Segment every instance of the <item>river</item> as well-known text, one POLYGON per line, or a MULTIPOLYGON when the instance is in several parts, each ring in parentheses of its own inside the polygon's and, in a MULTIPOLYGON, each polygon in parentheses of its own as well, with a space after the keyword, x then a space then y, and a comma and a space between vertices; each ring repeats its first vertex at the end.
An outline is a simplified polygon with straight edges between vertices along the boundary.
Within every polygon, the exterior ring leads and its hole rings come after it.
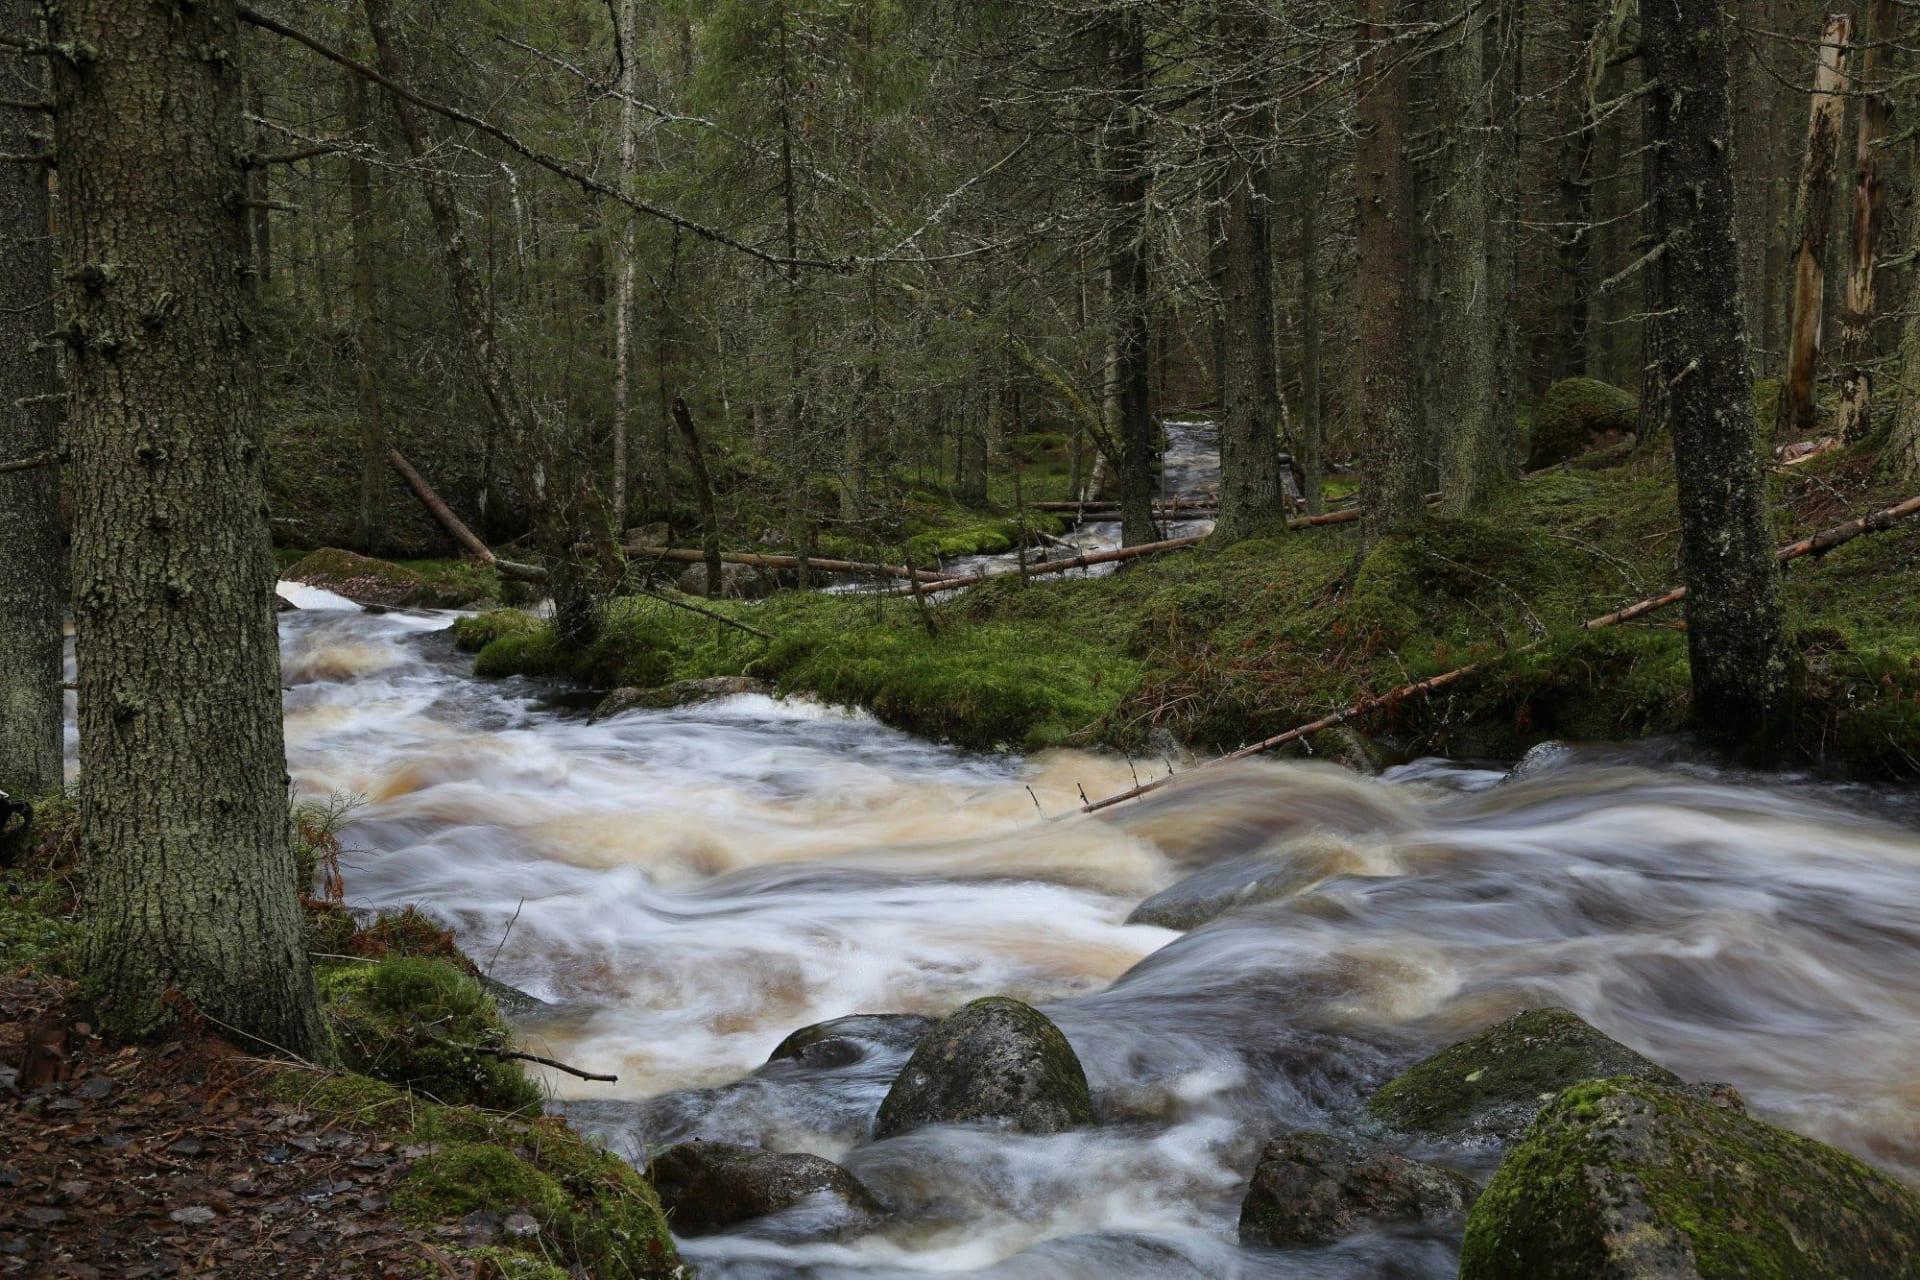
MULTIPOLYGON (((1712 771, 1663 746, 1538 752, 1521 772, 1423 760, 1370 780, 1317 764, 1259 762, 1213 771, 1096 818, 1070 817, 1078 800, 1132 784, 1127 762, 1079 753, 1025 759, 954 752, 838 710, 748 696, 679 712, 636 712, 595 725, 536 682, 472 680, 437 614, 366 614, 322 592, 287 588, 306 608, 283 616, 289 766, 304 798, 362 797, 347 829, 349 900, 358 907, 417 905, 455 925, 462 945, 497 977, 550 1003, 518 1025, 529 1045, 619 1078, 612 1086, 554 1076, 555 1107, 632 1159, 692 1135, 752 1142, 839 1159, 901 1212, 886 1232, 837 1243, 791 1243, 746 1231, 685 1242, 706 1277, 887 1277, 943 1273, 1011 1278, 1449 1275, 1457 1240, 1373 1233, 1324 1250, 1263 1254, 1234 1243, 1237 1205, 1264 1134, 1291 1127, 1360 1132, 1368 1092, 1416 1057, 1527 1005, 1561 1004, 1689 1078, 1732 1081, 1761 1115, 1842 1146, 1910 1179, 1920 1175, 1920 812, 1912 794, 1712 771), (944 1010, 989 993, 1036 1002, 1062 1027, 1083 1061, 1105 1123, 1090 1131, 1040 1138, 936 1127, 869 1144, 866 1127, 905 1051, 876 1043, 863 1060, 835 1068, 762 1067, 775 1044, 798 1026, 849 1013, 944 1010), (1298 893, 1182 933, 1123 922, 1138 901, 1203 869, 1258 852, 1314 869, 1298 893)), ((1486 1152, 1433 1153, 1485 1174, 1486 1152)))

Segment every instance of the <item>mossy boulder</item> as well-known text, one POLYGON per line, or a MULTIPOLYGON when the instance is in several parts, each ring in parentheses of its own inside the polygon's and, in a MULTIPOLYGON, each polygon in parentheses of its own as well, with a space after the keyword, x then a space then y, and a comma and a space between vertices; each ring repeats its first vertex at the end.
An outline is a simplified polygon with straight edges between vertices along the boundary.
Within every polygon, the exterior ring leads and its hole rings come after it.
POLYGON ((718 676, 706 678, 681 680, 655 689, 624 687, 609 693, 597 706, 592 717, 595 722, 634 710, 666 710, 699 705, 731 697, 749 694, 771 694, 772 686, 763 681, 743 676, 718 676))
POLYGON ((538 1108, 542 1095, 517 1064, 486 1051, 508 1047, 509 1034, 494 1002, 474 977, 447 961, 417 956, 393 956, 375 963, 343 965, 321 971, 321 992, 342 1063, 352 1070, 424 1093, 441 1103, 474 1105, 509 1111, 538 1108))
POLYGON ((1028 1133, 1053 1133, 1094 1122, 1089 1086, 1079 1060, 1060 1029, 1034 1008, 1011 998, 991 997, 974 1001, 940 1022, 920 1043, 890 1089, 875 1118, 874 1137, 887 1138, 928 1124, 989 1124, 1028 1133))
POLYGON ((1619 1078, 1577 1085, 1558 1096, 1509 1154, 1468 1220, 1459 1275, 1470 1280, 1554 1276, 1569 1280, 1655 1276, 1734 1280, 1745 1277, 1887 1277, 1920 1275, 1920 1196, 1849 1155, 1712 1102, 1644 1079, 1619 1078))
POLYGON ((778 1214, 781 1222, 766 1226, 784 1239, 834 1238, 867 1229, 879 1222, 881 1209, 867 1189, 845 1168, 810 1154, 783 1154, 734 1143, 697 1141, 680 1144, 654 1157, 647 1171, 678 1235, 701 1235, 778 1214))
POLYGON ((500 608, 457 618, 452 627, 455 648, 463 652, 477 653, 493 641, 504 637, 536 633, 545 629, 542 620, 524 610, 508 608, 500 608))
POLYGON ((788 1035, 769 1055, 768 1062, 792 1061, 806 1067, 835 1068, 853 1065, 867 1058, 876 1050, 911 1053, 939 1021, 926 1015, 900 1013, 851 1015, 806 1026, 788 1035))
POLYGON ((1551 385, 1532 415, 1527 466, 1530 470, 1558 464, 1606 443, 1630 435, 1636 429, 1637 399, 1629 392, 1592 378, 1569 378, 1551 385))
POLYGON ((460 608, 484 596, 491 585, 470 574, 451 574, 434 577, 402 565, 337 548, 325 548, 310 553, 283 571, 282 578, 333 592, 359 604, 389 607, 460 608))
POLYGON ((1416 1225, 1447 1234, 1459 1230, 1480 1190, 1464 1173, 1406 1158, 1387 1149, 1321 1133, 1295 1133, 1273 1140, 1264 1150, 1242 1206, 1238 1233, 1243 1244, 1276 1247, 1330 1244, 1373 1225, 1416 1225))
POLYGON ((1434 1137, 1480 1137, 1504 1142, 1516 1139, 1550 1099, 1572 1084, 1601 1077, 1630 1076, 1672 1086, 1682 1082, 1671 1072, 1607 1036, 1564 1008, 1529 1009, 1427 1058, 1388 1082, 1369 1101, 1373 1116, 1399 1130, 1434 1137))

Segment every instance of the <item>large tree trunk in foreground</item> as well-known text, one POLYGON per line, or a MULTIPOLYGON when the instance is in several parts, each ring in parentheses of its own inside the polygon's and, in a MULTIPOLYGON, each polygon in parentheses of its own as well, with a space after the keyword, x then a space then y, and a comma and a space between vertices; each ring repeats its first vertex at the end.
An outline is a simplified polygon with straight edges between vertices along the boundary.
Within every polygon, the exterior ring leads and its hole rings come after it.
POLYGON ((1822 36, 1811 104, 1807 149, 1800 181, 1791 254, 1792 308, 1787 334, 1788 348, 1787 373, 1780 390, 1776 426, 1782 431, 1807 432, 1816 425, 1816 382, 1822 342, 1825 283, 1832 203, 1845 107, 1845 65, 1851 39, 1851 19, 1846 14, 1829 15, 1822 36))
MULTIPOLYGON (((1280 405, 1275 366, 1271 241, 1271 146, 1274 128, 1267 76, 1253 71, 1269 53, 1271 20, 1262 1, 1244 12, 1222 12, 1215 26, 1220 46, 1237 57, 1242 87, 1225 99, 1225 188, 1221 365, 1221 481, 1216 539, 1226 543, 1259 533, 1284 531, 1286 494, 1280 466, 1276 430, 1280 405)), ((1240 0, 1221 0, 1230 11, 1240 0)))
MULTIPOLYGON (((49 399, 56 382, 53 354, 38 343, 53 327, 53 270, 46 171, 36 164, 0 164, 0 237, 9 269, 0 278, 0 463, 46 458, 46 464, 0 474, 0 790, 22 797, 58 790, 62 780, 62 624, 66 597, 58 503, 59 468, 51 458, 57 447, 56 415, 49 399)), ((10 55, 0 59, 0 98, 31 102, 44 97, 44 60, 10 55)), ((45 123, 35 112, 0 107, 0 153, 32 154, 45 123)), ((0 34, 35 43, 41 35, 38 0, 0 0, 0 34)))
POLYGON ((1780 706, 1786 678, 1778 570, 1768 526, 1764 472, 1758 455, 1748 345, 1744 327, 1731 165, 1725 143, 1729 135, 1729 65, 1725 28, 1716 0, 1679 0, 1643 8, 1643 40, 1651 94, 1652 145, 1647 152, 1650 227, 1665 245, 1647 340, 1650 378, 1664 386, 1666 410, 1674 441, 1695 717, 1699 726, 1728 739, 1747 740, 1765 733, 1780 706))
POLYGON ((1124 545, 1151 543, 1156 536, 1152 513, 1153 471, 1160 445, 1151 410, 1150 280, 1147 255, 1148 177, 1143 111, 1147 82, 1145 21, 1138 11, 1129 10, 1104 17, 1105 55, 1114 78, 1114 106, 1105 127, 1104 181, 1107 206, 1107 295, 1112 336, 1108 394, 1117 412, 1109 426, 1121 455, 1115 459, 1124 545))
POLYGON ((1875 307, 1876 256, 1884 195, 1881 147, 1891 113, 1889 86, 1883 83, 1886 71, 1885 44, 1896 37, 1896 11, 1892 0, 1870 0, 1856 86, 1864 93, 1859 104, 1859 120, 1853 179, 1854 189, 1851 254, 1842 311, 1839 347, 1841 378, 1836 409, 1836 433, 1843 442, 1861 439, 1870 432, 1871 375, 1866 371, 1875 307))
POLYGON ((1411 367, 1409 301, 1413 223, 1405 132, 1409 113, 1409 64, 1406 51, 1391 42, 1405 16, 1396 0, 1367 0, 1360 96, 1356 113, 1357 253, 1358 281, 1355 422, 1362 445, 1362 497, 1368 541, 1424 511, 1418 419, 1413 406, 1414 376, 1411 367))
POLYGON ((159 1029, 185 1001, 226 1029, 303 1056, 326 1052, 295 883, 282 726, 273 570, 265 515, 258 366, 251 295, 241 71, 224 52, 241 47, 233 0, 205 0, 192 6, 70 0, 50 8, 50 40, 92 50, 83 66, 54 59, 60 164, 75 514, 73 567, 82 777, 80 816, 89 885, 83 960, 85 983, 112 1031, 134 1035, 159 1029))

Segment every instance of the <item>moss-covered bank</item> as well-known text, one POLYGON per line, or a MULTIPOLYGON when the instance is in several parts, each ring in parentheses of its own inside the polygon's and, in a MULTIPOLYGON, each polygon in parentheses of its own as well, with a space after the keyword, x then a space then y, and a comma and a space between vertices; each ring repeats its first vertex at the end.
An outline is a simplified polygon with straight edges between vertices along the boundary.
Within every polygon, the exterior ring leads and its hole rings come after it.
MULTIPOLYGON (((560 676, 610 688, 725 674, 758 675, 788 692, 867 706, 893 725, 967 745, 1141 747, 1156 726, 1201 749, 1230 748, 1314 719, 1363 695, 1545 641, 1432 699, 1411 700, 1369 718, 1365 728, 1394 750, 1512 758, 1544 738, 1615 740, 1681 729, 1689 711, 1685 638, 1677 608, 1613 630, 1579 631, 1578 623, 1677 583, 1677 526, 1669 460, 1652 451, 1611 469, 1554 472, 1519 483, 1482 518, 1428 520, 1414 533, 1382 543, 1355 568, 1356 533, 1345 525, 1156 558, 1100 580, 999 581, 938 604, 939 635, 928 637, 912 602, 787 594, 757 605, 727 605, 780 638, 767 643, 644 598, 615 601, 600 638, 585 650, 563 651, 545 626, 519 615, 476 620, 461 627, 481 673, 560 676)), ((1800 661, 1791 749, 1799 759, 1872 778, 1920 775, 1920 522, 1854 542, 1787 574, 1788 621, 1800 661)), ((1845 451, 1775 477, 1776 523, 1781 542, 1905 497, 1876 481, 1872 454, 1845 451)))

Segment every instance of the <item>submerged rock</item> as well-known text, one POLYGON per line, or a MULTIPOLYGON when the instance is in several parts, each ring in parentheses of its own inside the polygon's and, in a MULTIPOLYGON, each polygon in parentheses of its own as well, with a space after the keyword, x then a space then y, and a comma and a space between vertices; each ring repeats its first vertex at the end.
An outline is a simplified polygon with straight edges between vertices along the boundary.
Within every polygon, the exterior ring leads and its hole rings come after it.
POLYGON ((1263 1152, 1242 1207, 1238 1233, 1243 1244, 1279 1247, 1330 1244, 1372 1224, 1416 1224, 1448 1232, 1458 1230, 1479 1193, 1476 1183, 1457 1171, 1408 1159, 1385 1148, 1318 1133, 1294 1133, 1271 1142, 1263 1152))
POLYGON ((887 1094, 874 1122, 874 1137, 883 1139, 927 1124, 987 1122, 1028 1133, 1051 1133, 1091 1123, 1094 1118, 1089 1089, 1081 1064, 1064 1035, 1049 1019, 1028 1005, 1005 996, 975 1000, 941 1022, 925 1036, 887 1094))
POLYGON ((597 722, 632 710, 664 710, 697 705, 743 694, 770 694, 773 687, 762 681, 742 676, 722 676, 679 681, 658 688, 648 689, 624 687, 607 694, 593 711, 592 720, 597 722))
POLYGON ((770 1054, 768 1062, 793 1061, 808 1067, 833 1068, 849 1066, 866 1058, 875 1049, 911 1052, 937 1024, 937 1020, 924 1014, 856 1014, 813 1024, 790 1033, 770 1054))
POLYGON ((1621 1078, 1583 1083, 1559 1095, 1507 1157, 1468 1220, 1459 1275, 1474 1280, 1551 1276, 1578 1280, 1620 1277, 1913 1276, 1920 1253, 1920 1196, 1834 1148, 1650 1081, 1621 1078))
POLYGON ((1441 1137, 1480 1136, 1508 1142, 1518 1137, 1552 1097, 1573 1083, 1605 1077, 1630 1076, 1672 1086, 1682 1083, 1673 1073, 1609 1037, 1564 1008, 1528 1010, 1429 1057, 1388 1082, 1370 1099, 1369 1110, 1379 1119, 1403 1131, 1441 1137))
POLYGON ((786 1238, 828 1238, 872 1227, 881 1216, 880 1207, 863 1185, 843 1167, 811 1154, 778 1154, 758 1147, 722 1142, 693 1141, 673 1147, 652 1159, 648 1171, 676 1234, 697 1236, 779 1213, 787 1217, 778 1233, 786 1238))
POLYGON ((1281 853, 1248 855, 1219 862, 1144 900, 1128 917, 1126 923, 1151 925, 1178 930, 1190 930, 1238 908, 1292 896, 1327 878, 1357 866, 1352 847, 1333 837, 1312 837, 1296 841, 1281 853))

